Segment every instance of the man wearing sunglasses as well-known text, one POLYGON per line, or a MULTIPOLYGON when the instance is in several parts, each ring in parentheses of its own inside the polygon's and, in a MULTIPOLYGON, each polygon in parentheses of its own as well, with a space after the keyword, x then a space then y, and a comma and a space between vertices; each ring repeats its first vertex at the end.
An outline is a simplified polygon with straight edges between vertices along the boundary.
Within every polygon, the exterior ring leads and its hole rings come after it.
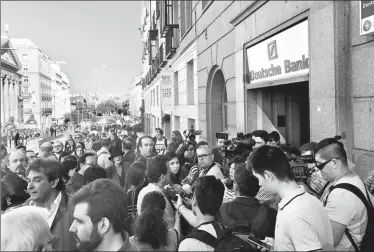
POLYGON ((348 161, 346 152, 342 143, 332 138, 327 138, 318 143, 315 147, 315 162, 316 166, 321 172, 323 178, 330 182, 329 186, 325 190, 321 198, 321 200, 324 205, 330 219, 333 233, 334 245, 336 251, 354 251, 355 247, 359 248, 363 239, 368 221, 367 209, 358 196, 346 189, 340 188, 336 188, 336 186, 346 184, 356 187, 368 201, 374 202, 373 198, 368 199, 369 194, 366 193, 365 185, 358 175, 349 169, 348 161), (353 238, 353 242, 349 241, 353 238))

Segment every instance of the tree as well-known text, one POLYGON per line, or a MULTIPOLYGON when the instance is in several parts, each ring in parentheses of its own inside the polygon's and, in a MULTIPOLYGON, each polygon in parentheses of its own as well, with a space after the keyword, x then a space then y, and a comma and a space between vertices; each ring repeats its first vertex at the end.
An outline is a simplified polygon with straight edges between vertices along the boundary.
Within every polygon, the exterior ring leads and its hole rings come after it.
POLYGON ((119 101, 113 100, 106 100, 102 102, 100 102, 97 106, 97 112, 103 114, 117 113, 122 109, 122 105, 119 101))

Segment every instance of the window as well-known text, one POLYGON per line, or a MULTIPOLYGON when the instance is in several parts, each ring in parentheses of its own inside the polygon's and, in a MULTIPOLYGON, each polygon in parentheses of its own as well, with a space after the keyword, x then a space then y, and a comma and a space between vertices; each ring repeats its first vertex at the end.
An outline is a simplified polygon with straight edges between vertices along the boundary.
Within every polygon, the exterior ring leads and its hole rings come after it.
POLYGON ((180 116, 174 116, 174 128, 173 126, 174 130, 180 130, 180 116))
POLYGON ((23 81, 26 82, 28 82, 28 77, 24 77, 23 81))
POLYGON ((28 71, 28 67, 23 67, 24 72, 25 71, 28 71))
POLYGON ((23 54, 22 56, 22 60, 25 61, 29 60, 28 59, 28 55, 27 54, 23 54))
POLYGON ((180 1, 180 8, 181 16, 180 14, 181 22, 181 37, 183 37, 192 25, 192 1, 180 1))
POLYGON ((159 106, 159 86, 157 86, 156 89, 156 106, 159 106))
POLYGON ((178 78, 178 71, 176 71, 175 73, 174 71, 173 78, 174 94, 174 105, 179 105, 179 92, 178 87, 179 83, 178 78))
POLYGON ((192 58, 187 64, 187 82, 186 80, 187 89, 186 87, 187 93, 187 97, 188 105, 194 105, 194 61, 192 58))

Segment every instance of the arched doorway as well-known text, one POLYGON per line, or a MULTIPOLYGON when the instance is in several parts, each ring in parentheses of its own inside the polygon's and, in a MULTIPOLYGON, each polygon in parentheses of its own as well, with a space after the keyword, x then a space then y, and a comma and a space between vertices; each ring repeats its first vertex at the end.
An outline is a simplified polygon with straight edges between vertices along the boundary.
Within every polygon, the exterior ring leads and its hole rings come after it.
POLYGON ((209 75, 208 81, 207 94, 207 139, 210 146, 215 147, 216 145, 216 140, 215 136, 217 132, 222 132, 227 126, 227 94, 225 84, 225 79, 222 70, 218 66, 214 66, 209 75))

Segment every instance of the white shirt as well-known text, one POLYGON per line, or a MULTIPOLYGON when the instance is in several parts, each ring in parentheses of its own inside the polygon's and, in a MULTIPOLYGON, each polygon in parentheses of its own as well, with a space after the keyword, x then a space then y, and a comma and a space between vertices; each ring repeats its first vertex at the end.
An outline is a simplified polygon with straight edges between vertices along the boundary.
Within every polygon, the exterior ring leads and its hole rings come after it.
MULTIPOLYGON (((179 246, 178 251, 214 251, 215 249, 205 243, 193 238, 186 238, 181 242, 179 246)), ((206 225, 202 225, 197 229, 199 230, 203 230, 207 232, 216 238, 217 238, 217 234, 212 224, 204 224, 206 225)))
POLYGON ((140 191, 138 197, 137 204, 137 208, 138 214, 141 214, 141 208, 142 202, 144 197, 147 193, 155 191, 159 192, 163 194, 166 202, 165 213, 164 217, 166 222, 168 223, 168 228, 170 229, 174 228, 175 221, 175 217, 173 207, 172 207, 170 202, 165 196, 163 193, 162 189, 160 188, 156 185, 152 183, 150 183, 140 191))
POLYGON ((221 166, 217 163, 215 163, 209 170, 205 175, 205 171, 207 170, 202 169, 200 172, 199 177, 208 176, 213 176, 217 179, 223 180, 224 178, 224 176, 221 170, 221 166))
MULTIPOLYGON (((61 202, 61 198, 62 198, 61 192, 60 192, 54 201, 51 205, 50 209, 46 208, 48 211, 47 221, 50 228, 52 228, 51 227, 56 215, 61 202)), ((36 206, 36 202, 32 201, 30 203, 31 206, 36 206)))
POLYGON ((165 141, 167 144, 167 140, 163 138, 162 140, 157 140, 155 146, 156 151, 158 155, 162 155, 166 152, 167 146, 165 145, 165 141))
MULTIPOLYGON (((368 221, 368 217, 366 208, 360 199, 355 195, 344 189, 337 188, 332 191, 328 197, 325 208, 329 216, 330 220, 347 226, 348 230, 358 247, 360 247, 368 221)), ((349 183, 359 188, 366 197, 366 193, 364 185, 358 175, 352 173, 341 178, 331 185, 335 185, 343 183, 349 183)), ((336 251, 354 251, 354 248, 348 238, 344 233, 340 243, 335 247, 336 251)), ((328 194, 324 194, 322 200, 324 203, 327 195, 328 194)), ((374 197, 369 194, 369 196, 374 204, 374 197)), ((326 191, 328 191, 327 187, 326 191)))
POLYGON ((303 186, 300 186, 291 192, 285 197, 281 201, 278 206, 278 212, 276 221, 275 236, 274 251, 311 251, 315 250, 332 251, 334 250, 332 228, 328 215, 320 201, 315 197, 306 192, 303 186))

